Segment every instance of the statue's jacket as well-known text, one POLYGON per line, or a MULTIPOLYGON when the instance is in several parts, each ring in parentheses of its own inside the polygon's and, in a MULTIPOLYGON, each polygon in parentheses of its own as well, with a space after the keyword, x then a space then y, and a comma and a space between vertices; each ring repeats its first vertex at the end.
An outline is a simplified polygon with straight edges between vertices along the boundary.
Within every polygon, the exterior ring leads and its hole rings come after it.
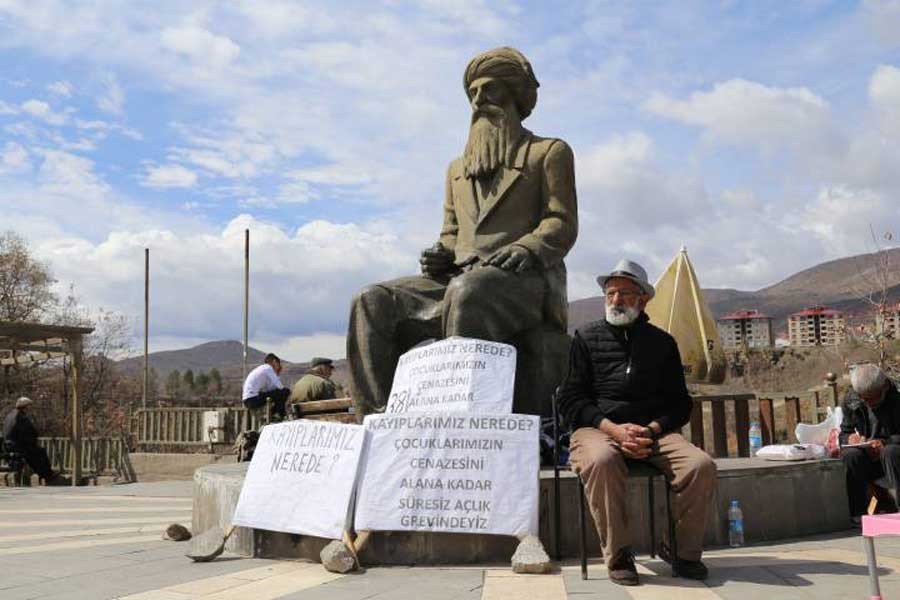
POLYGON ((440 240, 444 246, 454 251, 457 265, 469 263, 475 256, 484 261, 500 248, 513 244, 525 247, 536 257, 547 286, 547 293, 544 306, 545 320, 565 331, 567 324, 566 270, 563 260, 577 238, 577 204, 574 173, 574 158, 571 148, 561 139, 539 137, 526 130, 515 153, 511 167, 501 167, 502 171, 495 180, 497 184, 485 200, 481 212, 478 206, 473 181, 465 177, 462 158, 458 158, 450 164, 447 175, 443 225, 440 240))

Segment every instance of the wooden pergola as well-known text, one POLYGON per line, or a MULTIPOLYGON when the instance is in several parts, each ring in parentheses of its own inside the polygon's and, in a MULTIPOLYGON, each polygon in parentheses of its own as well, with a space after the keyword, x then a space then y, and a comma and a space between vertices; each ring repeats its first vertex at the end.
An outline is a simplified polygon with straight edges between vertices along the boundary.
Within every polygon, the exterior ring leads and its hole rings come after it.
POLYGON ((73 462, 72 483, 74 487, 80 483, 82 472, 82 447, 81 414, 77 391, 78 375, 82 363, 83 349, 83 336, 90 334, 94 329, 90 327, 79 327, 19 322, 0 322, 0 366, 7 367, 58 358, 70 357, 72 367, 71 388, 72 410, 72 440, 73 462))

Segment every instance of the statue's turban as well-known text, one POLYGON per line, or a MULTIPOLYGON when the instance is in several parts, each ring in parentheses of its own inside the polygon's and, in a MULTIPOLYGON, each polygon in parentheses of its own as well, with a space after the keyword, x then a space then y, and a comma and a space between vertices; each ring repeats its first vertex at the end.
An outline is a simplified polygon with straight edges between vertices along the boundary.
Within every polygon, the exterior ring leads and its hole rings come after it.
POLYGON ((464 87, 468 96, 470 84, 481 77, 492 77, 503 81, 512 94, 521 118, 525 119, 532 112, 537 100, 537 90, 539 84, 528 61, 522 53, 512 47, 500 47, 482 53, 473 58, 469 63, 464 73, 464 87))

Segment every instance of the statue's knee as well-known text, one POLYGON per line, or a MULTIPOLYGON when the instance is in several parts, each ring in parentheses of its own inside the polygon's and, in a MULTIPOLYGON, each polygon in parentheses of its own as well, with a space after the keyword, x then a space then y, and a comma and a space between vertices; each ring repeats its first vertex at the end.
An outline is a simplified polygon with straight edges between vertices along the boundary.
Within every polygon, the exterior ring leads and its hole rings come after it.
POLYGON ((368 285, 359 290, 352 298, 352 305, 354 308, 359 307, 369 307, 382 306, 390 299, 390 295, 382 286, 374 285, 368 285))
POLYGON ((476 273, 468 273, 463 275, 453 278, 448 285, 444 298, 445 302, 449 305, 451 309, 458 309, 462 307, 466 307, 476 303, 484 301, 486 292, 485 286, 481 284, 481 280, 476 273))

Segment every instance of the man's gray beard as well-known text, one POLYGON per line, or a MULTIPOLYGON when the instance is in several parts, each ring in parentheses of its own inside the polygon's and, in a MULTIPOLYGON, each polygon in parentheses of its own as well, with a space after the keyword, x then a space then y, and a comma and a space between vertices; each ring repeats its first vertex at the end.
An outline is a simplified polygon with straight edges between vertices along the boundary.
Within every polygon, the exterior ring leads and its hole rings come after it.
POLYGON ((464 171, 467 178, 485 179, 491 176, 501 167, 509 163, 509 154, 512 149, 511 130, 505 112, 498 108, 482 109, 481 114, 476 115, 472 123, 463 156, 464 171))
POLYGON ((614 306, 606 306, 606 321, 613 325, 622 327, 632 325, 640 314, 641 310, 636 307, 629 307, 627 306, 622 308, 614 306))

